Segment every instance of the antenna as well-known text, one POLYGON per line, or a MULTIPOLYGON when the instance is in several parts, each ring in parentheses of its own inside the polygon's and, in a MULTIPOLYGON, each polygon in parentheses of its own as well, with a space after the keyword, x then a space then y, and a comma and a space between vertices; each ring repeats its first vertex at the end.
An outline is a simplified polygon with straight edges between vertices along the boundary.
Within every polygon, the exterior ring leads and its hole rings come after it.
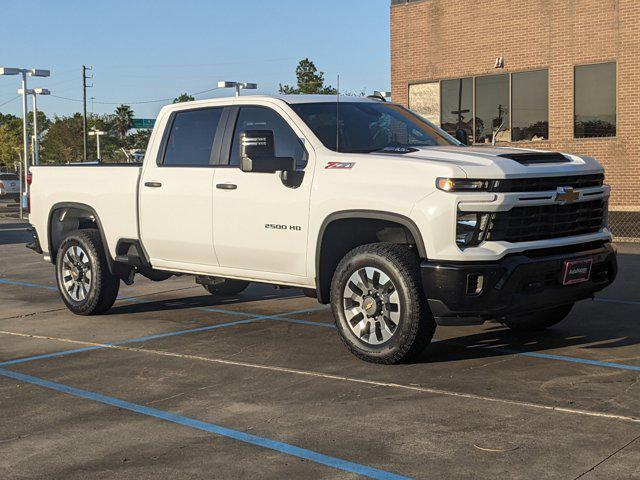
POLYGON ((337 78, 337 92, 336 113, 336 152, 339 152, 339 113, 340 91, 340 76, 338 73, 337 78))

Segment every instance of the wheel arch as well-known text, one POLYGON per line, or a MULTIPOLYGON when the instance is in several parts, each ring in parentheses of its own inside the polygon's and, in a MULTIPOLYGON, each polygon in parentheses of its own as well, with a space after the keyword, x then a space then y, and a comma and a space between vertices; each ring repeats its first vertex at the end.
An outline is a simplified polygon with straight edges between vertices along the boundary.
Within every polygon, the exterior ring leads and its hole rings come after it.
POLYGON ((51 262, 55 264, 58 250, 66 235, 71 231, 85 228, 89 228, 88 223, 93 224, 98 231, 103 245, 105 255, 109 269, 112 274, 117 274, 116 265, 110 253, 102 224, 98 215, 94 208, 86 204, 75 202, 60 202, 53 205, 50 210, 47 223, 47 243, 51 262))
POLYGON ((414 245, 420 258, 427 258, 426 250, 423 239, 417 226, 410 218, 398 213, 372 210, 345 210, 330 214, 324 219, 319 230, 316 245, 315 268, 316 292, 319 303, 329 303, 330 285, 333 274, 341 258, 350 250, 361 244, 385 241, 414 245), (332 241, 332 237, 348 228, 355 229, 357 234, 346 238, 341 236, 341 239, 332 241))

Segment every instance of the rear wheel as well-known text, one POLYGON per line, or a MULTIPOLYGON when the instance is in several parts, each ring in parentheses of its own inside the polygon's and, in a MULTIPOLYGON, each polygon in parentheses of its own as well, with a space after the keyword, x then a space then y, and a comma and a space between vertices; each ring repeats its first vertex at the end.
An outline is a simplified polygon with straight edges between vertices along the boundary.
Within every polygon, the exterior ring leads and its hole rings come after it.
POLYGON ((354 249, 345 256, 335 271, 331 287, 331 303, 338 332, 342 340, 352 353, 363 360, 375 363, 392 364, 410 360, 422 351, 430 342, 435 330, 436 324, 421 290, 418 256, 410 248, 402 245, 380 243, 361 246, 354 249))
POLYGON ((522 315, 508 315, 500 321, 513 330, 522 332, 537 331, 543 330, 557 324, 566 318, 569 314, 574 304, 573 303, 539 311, 522 315))
POLYGON ((109 310, 115 301, 119 290, 120 279, 110 273, 103 245, 98 231, 94 229, 86 229, 72 232, 64 239, 57 254, 56 265, 56 273, 58 288, 62 298, 69 310, 78 315, 94 315, 101 314, 109 310))
POLYGON ((228 279, 222 279, 222 283, 218 283, 214 285, 203 285, 204 288, 210 293, 214 295, 229 296, 235 295, 245 290, 249 286, 250 282, 240 280, 228 279))

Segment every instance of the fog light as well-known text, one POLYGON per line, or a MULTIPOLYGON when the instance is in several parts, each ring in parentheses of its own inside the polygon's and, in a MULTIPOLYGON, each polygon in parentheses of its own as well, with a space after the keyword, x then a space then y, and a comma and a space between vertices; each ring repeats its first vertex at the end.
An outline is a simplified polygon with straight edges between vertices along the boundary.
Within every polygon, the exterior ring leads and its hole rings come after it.
POLYGON ((484 275, 475 273, 473 274, 467 274, 467 281, 466 294, 469 296, 476 296, 481 294, 483 289, 484 283, 484 275))
POLYGON ((490 218, 490 213, 467 213, 459 212, 457 217, 456 236, 456 242, 460 248, 463 248, 471 246, 476 246, 483 242, 485 238, 490 218))

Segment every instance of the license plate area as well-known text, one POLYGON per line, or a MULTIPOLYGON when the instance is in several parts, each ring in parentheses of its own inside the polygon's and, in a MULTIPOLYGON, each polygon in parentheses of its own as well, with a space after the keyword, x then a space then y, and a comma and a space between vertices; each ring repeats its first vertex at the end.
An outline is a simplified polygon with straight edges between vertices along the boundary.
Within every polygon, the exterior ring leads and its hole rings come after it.
POLYGON ((569 285, 576 284, 588 281, 590 278, 593 262, 592 257, 587 259, 564 261, 563 276, 563 285, 569 285))

